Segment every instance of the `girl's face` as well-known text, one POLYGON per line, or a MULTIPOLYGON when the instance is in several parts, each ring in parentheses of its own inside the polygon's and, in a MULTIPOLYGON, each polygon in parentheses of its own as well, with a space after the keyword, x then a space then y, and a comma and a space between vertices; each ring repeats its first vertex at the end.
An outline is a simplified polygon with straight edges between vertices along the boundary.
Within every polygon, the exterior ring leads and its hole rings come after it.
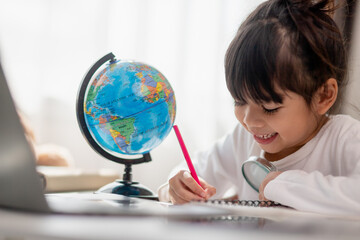
POLYGON ((311 109, 306 103, 303 97, 293 92, 285 91, 287 92, 283 92, 283 104, 269 102, 258 104, 252 101, 249 101, 245 104, 240 104, 235 101, 235 114, 240 123, 253 135, 254 139, 266 153, 265 156, 268 160, 273 161, 283 158, 295 152, 316 135, 322 125, 319 124, 321 117, 313 111, 311 109))

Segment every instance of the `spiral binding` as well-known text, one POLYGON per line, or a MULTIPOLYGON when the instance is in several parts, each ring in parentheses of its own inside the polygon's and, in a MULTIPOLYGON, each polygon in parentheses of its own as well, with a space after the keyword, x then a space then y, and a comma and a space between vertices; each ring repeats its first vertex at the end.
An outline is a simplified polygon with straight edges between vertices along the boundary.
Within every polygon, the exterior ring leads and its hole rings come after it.
POLYGON ((216 199, 214 200, 198 201, 203 203, 219 205, 233 206, 239 205, 243 206, 262 207, 285 207, 285 206, 273 201, 269 201, 253 200, 220 200, 216 199))
POLYGON ((237 223, 251 223, 258 224, 262 225, 265 220, 265 219, 260 217, 242 216, 224 215, 225 216, 220 216, 218 217, 214 216, 210 217, 198 218, 192 219, 192 222, 203 223, 211 223, 215 222, 228 223, 236 222, 237 223))

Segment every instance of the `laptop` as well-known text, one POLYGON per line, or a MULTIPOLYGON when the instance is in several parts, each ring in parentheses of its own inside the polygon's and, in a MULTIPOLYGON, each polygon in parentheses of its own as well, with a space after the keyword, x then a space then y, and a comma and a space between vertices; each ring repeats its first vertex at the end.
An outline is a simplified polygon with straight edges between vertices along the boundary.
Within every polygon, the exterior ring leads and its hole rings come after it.
POLYGON ((0 208, 4 208, 41 213, 89 214, 112 215, 170 216, 185 217, 223 215, 228 213, 222 210, 206 207, 202 207, 189 205, 177 206, 172 206, 168 204, 164 204, 151 200, 132 198, 120 195, 105 193, 95 194, 91 193, 43 194, 43 184, 39 175, 36 170, 36 165, 35 156, 27 139, 13 100, 0 61, 0 208))

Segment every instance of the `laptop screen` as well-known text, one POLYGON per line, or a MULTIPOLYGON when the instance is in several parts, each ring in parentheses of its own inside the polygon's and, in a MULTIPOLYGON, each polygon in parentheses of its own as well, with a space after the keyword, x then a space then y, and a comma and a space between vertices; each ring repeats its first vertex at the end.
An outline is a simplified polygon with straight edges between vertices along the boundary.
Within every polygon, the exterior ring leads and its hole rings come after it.
POLYGON ((49 212, 49 208, 46 202, 43 192, 41 182, 36 170, 35 156, 25 136, 23 126, 22 126, 14 103, 10 93, 2 67, 0 62, 0 206, 25 210, 45 212, 49 212))

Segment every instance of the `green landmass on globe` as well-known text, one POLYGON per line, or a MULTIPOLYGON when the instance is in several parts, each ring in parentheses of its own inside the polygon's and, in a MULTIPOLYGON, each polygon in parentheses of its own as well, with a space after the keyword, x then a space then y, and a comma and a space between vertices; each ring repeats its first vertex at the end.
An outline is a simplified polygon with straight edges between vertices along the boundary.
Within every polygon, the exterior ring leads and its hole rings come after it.
POLYGON ((128 61, 115 61, 107 65, 90 83, 85 94, 84 109, 85 121, 92 136, 95 140, 102 148, 111 153, 130 154, 141 154, 146 153, 158 146, 164 140, 171 130, 174 123, 176 112, 176 104, 174 92, 169 82, 159 71, 152 67, 143 63, 128 61))

